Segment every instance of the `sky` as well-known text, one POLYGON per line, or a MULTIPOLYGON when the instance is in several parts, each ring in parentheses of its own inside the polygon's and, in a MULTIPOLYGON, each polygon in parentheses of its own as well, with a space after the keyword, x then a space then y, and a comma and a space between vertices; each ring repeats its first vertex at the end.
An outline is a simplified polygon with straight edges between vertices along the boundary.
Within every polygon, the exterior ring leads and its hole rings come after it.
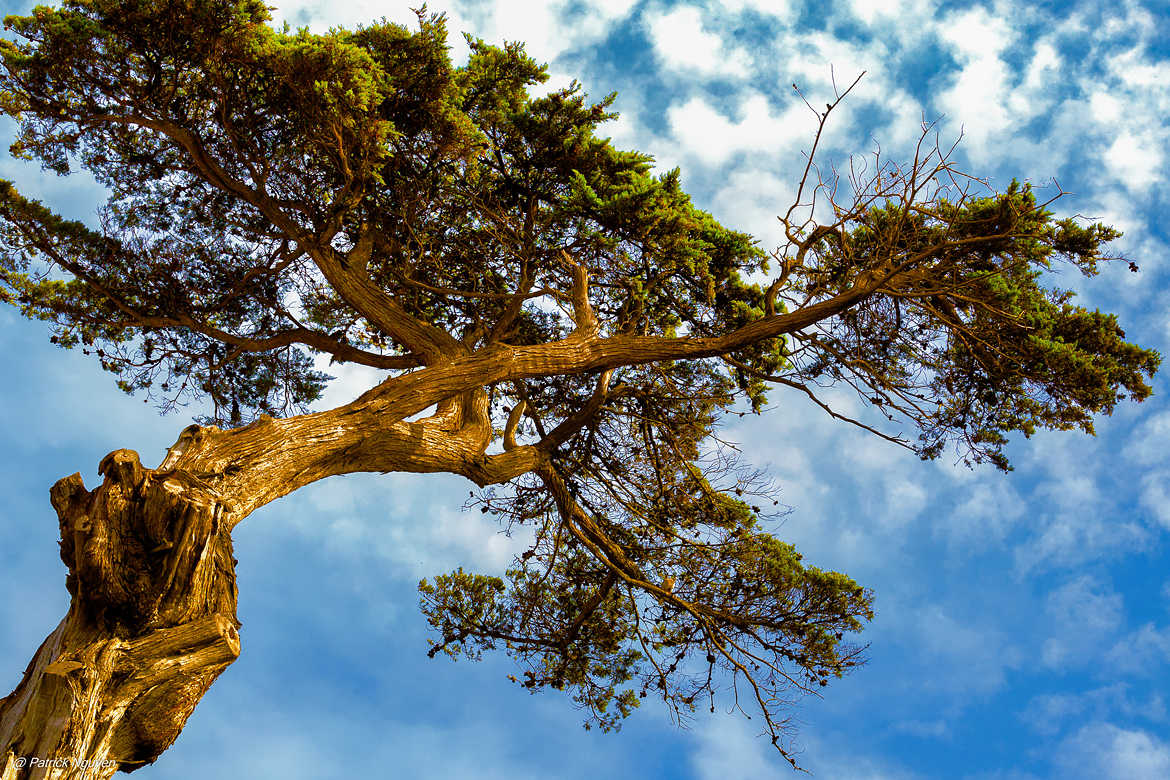
MULTIPOLYGON (((876 437, 828 418, 797 396, 775 393, 767 414, 728 425, 748 460, 774 476, 791 511, 773 531, 818 567, 843 571, 876 592, 876 618, 864 633, 870 663, 796 707, 798 762, 824 780, 1115 778, 1164 780, 1170 773, 1170 382, 1156 376, 1153 398, 1097 420, 1097 435, 1043 433, 1011 443, 1011 474, 940 460, 928 463, 876 437)), ((617 90, 620 118, 606 131, 619 146, 649 152, 663 172, 677 166, 697 205, 771 249, 781 240, 776 216, 790 204, 816 124, 792 83, 816 106, 864 70, 864 78, 831 120, 819 159, 839 167, 873 154, 904 160, 925 118, 948 142, 963 137, 954 157, 963 169, 1003 188, 1015 177, 1062 196, 1057 213, 1089 215, 1125 231, 1116 248, 1142 268, 1136 275, 1117 264, 1090 281, 1066 271, 1057 281, 1088 306, 1118 312, 1129 340, 1170 355, 1166 213, 1170 103, 1170 7, 1164 2, 945 3, 932 0, 803 3, 798 0, 451 2, 430 7, 448 14, 455 60, 467 57, 461 31, 498 43, 517 39, 550 68, 550 89, 578 79, 595 98, 617 90)), ((499 574, 524 544, 479 513, 460 510, 470 485, 456 477, 393 475, 333 477, 260 509, 236 529, 243 653, 208 692, 175 745, 137 779, 221 778, 578 778, 767 779, 792 775, 753 722, 721 710, 681 729, 649 698, 616 735, 587 731, 568 697, 551 690, 532 696, 506 680, 513 667, 503 655, 477 663, 426 658, 426 625, 417 608, 417 580, 456 568, 499 574)), ((132 447, 154 466, 197 409, 160 418, 151 405, 125 395, 87 357, 52 347, 42 326, 0 311, 0 496, 0 688, 11 691, 37 646, 68 608, 49 486, 77 470, 93 488, 98 461, 111 450, 132 447)), ((319 30, 386 18, 409 23, 411 2, 275 1, 277 19, 319 30)), ((0 155, 0 176, 73 217, 90 218, 101 195, 90 181, 55 177, 0 155)), ((360 370, 342 370, 320 407, 347 402, 373 380, 360 370)), ((25 12, 31 4, 3 2, 5 12, 25 12)))

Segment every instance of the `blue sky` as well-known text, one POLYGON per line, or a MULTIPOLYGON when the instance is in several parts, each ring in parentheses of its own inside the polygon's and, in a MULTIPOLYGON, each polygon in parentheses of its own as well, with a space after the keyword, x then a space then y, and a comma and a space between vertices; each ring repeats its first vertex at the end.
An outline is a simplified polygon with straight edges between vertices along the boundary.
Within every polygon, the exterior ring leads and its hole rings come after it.
MULTIPOLYGON (((820 778, 846 780, 1104 778, 1163 780, 1170 776, 1170 402, 1165 374, 1151 399, 1098 421, 1098 435, 1042 434, 1012 445, 1013 474, 928 462, 821 414, 798 397, 777 393, 768 414, 729 428, 751 461, 771 471, 793 511, 775 531, 816 566, 843 570, 878 593, 867 665, 796 709, 801 764, 820 778)), ((964 169, 1004 187, 1014 176, 1069 191, 1056 210, 1093 216, 1126 231, 1118 247, 1142 272, 1112 266, 1090 283, 1068 273, 1057 283, 1078 290, 1087 305, 1120 312, 1129 339, 1170 354, 1167 244, 1170 90, 1170 11, 1164 3, 1006 3, 732 0, 687 3, 577 0, 540 3, 461 1, 444 6, 452 27, 493 41, 520 40, 551 69, 553 87, 577 78, 596 97, 618 90, 615 143, 652 153, 662 169, 682 167, 684 186, 725 224, 754 233, 766 249, 780 241, 776 215, 788 207, 815 126, 812 116, 790 89, 794 81, 816 106, 863 69, 868 74, 831 122, 821 160, 842 166, 853 155, 906 156, 925 115, 948 140, 964 134, 956 156, 964 169)), ((781 778, 791 773, 743 716, 717 712, 681 731, 649 699, 617 735, 586 731, 567 697, 551 691, 532 697, 504 678, 513 669, 503 656, 475 663, 428 658, 415 587, 419 579, 457 567, 499 574, 524 540, 506 538, 491 520, 459 510, 470 486, 456 478, 363 475, 320 482, 258 511, 236 530, 243 655, 212 687, 176 745, 136 778, 327 778, 365 775, 410 778, 781 778)), ((137 449, 152 466, 190 419, 158 416, 150 405, 126 396, 85 356, 52 348, 42 328, 0 309, 0 354, 8 379, 0 384, 0 625, 0 688, 7 692, 68 605, 48 486, 76 470, 93 487, 99 458, 119 446, 137 449)), ((281 2, 277 18, 322 29, 380 18, 410 21, 409 2, 281 2)), ((73 216, 91 217, 100 192, 82 180, 58 179, 3 158, 0 175, 73 216)), ((369 384, 373 374, 346 369, 322 404, 343 403, 369 384)), ((466 56, 457 34, 452 54, 466 56)))

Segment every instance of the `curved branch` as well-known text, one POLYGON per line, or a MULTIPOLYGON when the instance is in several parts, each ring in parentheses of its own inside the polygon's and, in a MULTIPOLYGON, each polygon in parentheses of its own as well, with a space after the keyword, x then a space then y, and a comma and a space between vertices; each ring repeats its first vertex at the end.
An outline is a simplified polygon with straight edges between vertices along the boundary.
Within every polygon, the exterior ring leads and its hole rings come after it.
POLYGON ((573 319, 576 325, 574 335, 585 338, 590 338, 596 335, 598 331, 598 322, 589 301, 589 276, 587 268, 582 264, 572 259, 567 252, 562 251, 561 254, 565 263, 572 269, 573 279, 571 297, 573 312, 573 319))
POLYGON ((509 415, 503 435, 503 444, 505 451, 515 450, 518 446, 515 437, 515 432, 526 406, 526 401, 522 400, 510 410, 509 415))

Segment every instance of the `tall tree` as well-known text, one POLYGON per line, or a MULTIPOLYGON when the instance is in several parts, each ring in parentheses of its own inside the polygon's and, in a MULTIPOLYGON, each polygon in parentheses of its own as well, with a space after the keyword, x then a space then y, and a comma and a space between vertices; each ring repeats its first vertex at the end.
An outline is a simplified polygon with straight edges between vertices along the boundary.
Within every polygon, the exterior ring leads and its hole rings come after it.
POLYGON ((94 354, 125 391, 147 393, 166 409, 203 399, 211 412, 184 430, 156 469, 125 448, 101 461, 102 485, 88 491, 76 473, 52 487, 72 605, 0 708, 0 776, 47 776, 31 758, 71 765, 62 777, 104 777, 151 763, 175 740, 204 692, 240 652, 231 530, 256 508, 324 477, 361 471, 451 472, 480 486, 477 503, 509 524, 533 526, 535 541, 502 577, 456 571, 420 582, 422 611, 436 632, 430 652, 473 656, 501 645, 520 664, 523 687, 568 689, 595 725, 611 730, 647 696, 661 698, 680 719, 723 698, 755 707, 785 759, 788 704, 862 662, 862 649, 846 639, 873 617, 873 594, 843 574, 818 570, 765 530, 769 484, 720 445, 716 428, 727 413, 759 412, 772 385, 805 394, 829 413, 933 459, 953 445, 966 460, 1009 468, 1003 449, 1011 432, 1092 427, 1093 415, 1148 396, 1158 354, 1128 343, 1114 316, 1074 305, 1071 292, 1045 287, 1045 271, 1060 262, 1093 276, 1117 230, 1057 217, 1024 185, 997 192, 958 171, 925 129, 915 158, 904 167, 881 164, 868 180, 819 181, 810 155, 795 204, 781 217, 788 243, 770 253, 693 206, 674 172, 654 176, 648 155, 617 150, 599 134, 613 97, 591 104, 578 86, 533 98, 546 72, 517 45, 495 47, 473 39, 467 65, 451 65, 443 17, 419 11, 417 31, 387 23, 321 34, 272 28, 259 0, 74 0, 5 21, 17 40, 3 42, 2 109, 20 125, 12 153, 62 175, 84 168, 110 192, 93 226, 65 219, 6 183, 0 186, 0 298, 48 324, 55 343, 94 354), (384 371, 383 379, 347 405, 308 413, 330 377, 314 367, 323 356, 384 371), (822 389, 848 385, 889 422, 889 429, 841 415, 822 400, 822 389))

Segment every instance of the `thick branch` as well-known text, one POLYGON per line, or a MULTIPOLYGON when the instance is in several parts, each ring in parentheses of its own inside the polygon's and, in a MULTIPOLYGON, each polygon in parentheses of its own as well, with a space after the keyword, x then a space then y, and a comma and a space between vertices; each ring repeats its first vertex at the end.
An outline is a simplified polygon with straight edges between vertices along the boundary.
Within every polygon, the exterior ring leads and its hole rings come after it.
POLYGON ((589 276, 587 268, 582 264, 575 261, 566 253, 562 252, 565 262, 571 267, 573 278, 571 297, 573 312, 573 319, 576 325, 574 334, 584 338, 590 338, 596 335, 598 330, 598 323, 589 301, 589 276))
POLYGON ((276 420, 266 417, 245 428, 229 431, 195 428, 178 453, 164 463, 198 474, 222 475, 239 503, 231 521, 237 522, 257 507, 309 483, 331 475, 365 471, 447 472, 461 474, 481 485, 503 482, 536 468, 547 459, 548 452, 585 424, 604 399, 609 370, 626 365, 721 355, 758 340, 798 329, 841 311, 870 292, 862 287, 796 312, 758 320, 721 337, 689 338, 618 336, 583 340, 575 336, 558 342, 522 347, 494 346, 460 358, 391 378, 351 403, 333 410, 276 420), (498 455, 485 456, 491 429, 483 414, 460 420, 456 427, 440 416, 406 423, 405 419, 437 404, 508 380, 585 372, 602 370, 592 401, 546 437, 547 446, 519 446, 498 455))
MULTIPOLYGON (((447 358, 466 353, 466 348, 449 334, 414 317, 373 282, 364 271, 365 261, 361 262, 358 267, 350 267, 343 257, 333 250, 319 245, 308 247, 309 255, 338 295, 372 324, 409 350, 422 356, 424 363, 435 363, 447 358)), ((351 251, 351 255, 361 249, 360 245, 351 251)))

